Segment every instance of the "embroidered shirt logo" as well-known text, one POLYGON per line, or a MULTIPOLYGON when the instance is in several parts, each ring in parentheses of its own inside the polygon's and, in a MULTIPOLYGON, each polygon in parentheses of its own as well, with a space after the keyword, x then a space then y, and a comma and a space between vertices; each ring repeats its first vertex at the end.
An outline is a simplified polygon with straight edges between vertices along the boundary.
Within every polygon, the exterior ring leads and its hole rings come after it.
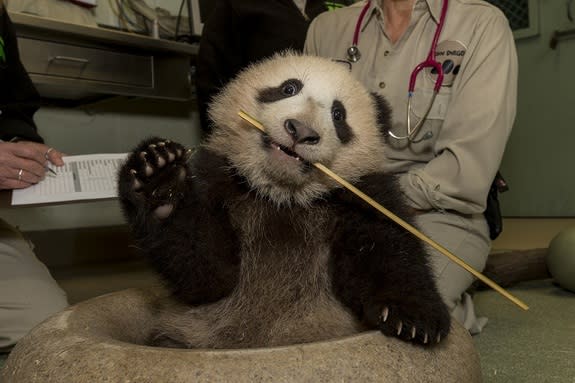
MULTIPOLYGON (((442 64, 444 75, 443 86, 452 86, 461 67, 467 48, 460 41, 448 41, 444 41, 438 44, 436 51, 436 60, 442 64)), ((437 73, 434 68, 427 72, 431 79, 435 80, 437 76, 437 73)))

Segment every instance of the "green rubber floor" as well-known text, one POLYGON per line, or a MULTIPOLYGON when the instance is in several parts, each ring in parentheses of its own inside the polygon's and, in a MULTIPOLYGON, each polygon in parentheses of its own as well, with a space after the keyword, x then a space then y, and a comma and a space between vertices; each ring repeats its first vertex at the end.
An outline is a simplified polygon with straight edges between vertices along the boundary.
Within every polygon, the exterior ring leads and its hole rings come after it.
POLYGON ((473 336, 480 355, 485 383, 548 383, 575 383, 575 294, 557 286, 549 279, 521 283, 507 290, 530 307, 528 311, 524 311, 493 290, 480 291, 475 294, 474 298, 478 315, 489 317, 489 322, 481 334, 473 336))

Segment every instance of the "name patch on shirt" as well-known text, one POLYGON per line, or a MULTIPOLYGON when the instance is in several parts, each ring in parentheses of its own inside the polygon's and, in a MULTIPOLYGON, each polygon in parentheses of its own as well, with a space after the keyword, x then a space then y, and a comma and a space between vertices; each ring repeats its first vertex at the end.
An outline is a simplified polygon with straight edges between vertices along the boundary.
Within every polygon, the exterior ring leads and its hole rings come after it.
MULTIPOLYGON (((436 49, 436 54, 435 58, 442 66, 444 77, 442 86, 452 86, 460 70, 463 59, 467 50, 464 44, 458 41, 452 40, 447 40, 439 43, 436 49)), ((437 77, 437 71, 433 68, 426 71, 431 80, 435 81, 437 77)))

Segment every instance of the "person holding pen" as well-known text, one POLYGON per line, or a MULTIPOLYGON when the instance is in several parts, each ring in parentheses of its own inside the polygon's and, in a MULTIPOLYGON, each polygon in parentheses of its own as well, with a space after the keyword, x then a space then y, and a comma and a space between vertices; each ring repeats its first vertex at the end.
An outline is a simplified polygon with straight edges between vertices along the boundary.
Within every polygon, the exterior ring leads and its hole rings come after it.
MULTIPOLYGON (((34 114, 39 107, 40 98, 20 60, 13 26, 2 0, 0 0, 0 189, 20 189, 28 187, 41 181, 46 176, 49 163, 59 167, 64 164, 61 152, 45 144, 37 131, 33 118, 34 114)), ((50 315, 67 307, 67 297, 52 277, 45 265, 38 260, 34 253, 33 246, 18 230, 0 218, 0 352, 7 351, 33 327, 50 315)))

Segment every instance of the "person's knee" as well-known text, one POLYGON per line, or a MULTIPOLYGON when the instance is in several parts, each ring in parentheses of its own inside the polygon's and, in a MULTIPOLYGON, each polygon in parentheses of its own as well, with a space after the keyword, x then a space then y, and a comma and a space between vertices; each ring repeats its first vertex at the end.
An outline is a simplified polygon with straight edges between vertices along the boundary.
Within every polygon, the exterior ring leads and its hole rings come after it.
POLYGON ((30 295, 23 300, 25 310, 29 318, 30 322, 37 322, 42 320, 51 315, 64 309, 68 306, 67 298, 65 293, 53 279, 47 279, 43 280, 28 281, 27 288, 30 295))
POLYGON ((16 284, 12 286, 10 297, 4 302, 2 302, 0 310, 0 348, 12 346, 28 333, 33 328, 54 314, 63 310, 68 306, 67 297, 63 290, 52 280, 34 280, 27 281, 23 284, 16 284))
POLYGON ((465 270, 455 263, 452 263, 447 265, 441 274, 437 279, 437 287, 446 304, 448 305, 451 310, 461 299, 462 294, 469 288, 475 279, 472 274, 465 270))

